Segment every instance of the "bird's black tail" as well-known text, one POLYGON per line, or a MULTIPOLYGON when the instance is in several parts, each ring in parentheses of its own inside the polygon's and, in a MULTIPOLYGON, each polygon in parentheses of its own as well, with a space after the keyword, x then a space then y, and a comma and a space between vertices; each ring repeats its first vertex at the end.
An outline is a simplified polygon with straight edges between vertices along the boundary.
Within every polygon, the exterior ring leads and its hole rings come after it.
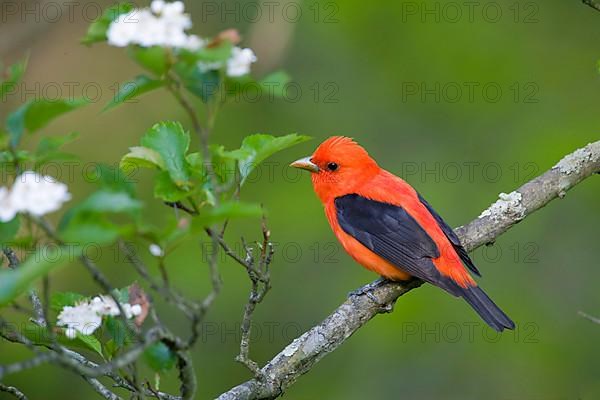
POLYGON ((461 288, 460 294, 482 318, 488 325, 500 333, 505 329, 514 329, 515 325, 513 321, 487 296, 483 290, 476 286, 472 287, 466 288, 461 288))

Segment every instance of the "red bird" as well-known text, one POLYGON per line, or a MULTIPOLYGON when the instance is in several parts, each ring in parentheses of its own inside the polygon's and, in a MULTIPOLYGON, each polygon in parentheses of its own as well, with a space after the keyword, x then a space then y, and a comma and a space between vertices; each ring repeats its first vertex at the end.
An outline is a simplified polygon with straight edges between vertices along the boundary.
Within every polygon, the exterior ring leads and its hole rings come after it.
POLYGON ((364 149, 350 138, 336 136, 328 139, 319 146, 312 156, 298 160, 290 165, 311 172, 314 189, 324 206, 326 216, 336 236, 344 248, 359 264, 389 280, 400 281, 407 280, 414 276, 441 288, 454 295, 464 298, 489 326, 500 332, 506 328, 514 330, 515 324, 477 285, 465 267, 480 277, 479 272, 454 232, 415 189, 402 179, 379 167, 364 149))

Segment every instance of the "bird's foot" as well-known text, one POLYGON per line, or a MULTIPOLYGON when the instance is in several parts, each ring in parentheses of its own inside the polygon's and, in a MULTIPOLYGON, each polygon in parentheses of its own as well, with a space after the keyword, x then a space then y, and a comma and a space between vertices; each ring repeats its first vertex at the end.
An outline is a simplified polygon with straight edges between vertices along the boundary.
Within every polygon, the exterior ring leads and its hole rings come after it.
POLYGON ((389 282, 386 278, 380 277, 375 281, 353 291, 349 292, 348 297, 361 296, 366 295, 370 300, 381 308, 381 312, 391 312, 393 309, 393 305, 385 303, 380 302, 372 292, 379 287, 380 287, 389 282))
POLYGON ((353 291, 349 292, 348 297, 357 296, 367 295, 371 294, 372 291, 388 282, 389 281, 385 278, 381 277, 376 280, 364 286, 353 291))

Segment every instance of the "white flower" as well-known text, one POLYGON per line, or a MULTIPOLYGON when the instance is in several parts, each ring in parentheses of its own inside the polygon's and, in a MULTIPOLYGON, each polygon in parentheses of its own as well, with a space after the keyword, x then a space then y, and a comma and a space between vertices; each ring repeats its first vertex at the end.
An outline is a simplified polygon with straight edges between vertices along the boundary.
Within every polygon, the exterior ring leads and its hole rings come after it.
POLYGON ((235 46, 232 50, 231 58, 227 62, 227 75, 231 77, 237 77, 249 74, 250 70, 251 64, 257 61, 257 58, 255 54, 252 49, 248 48, 243 49, 235 46))
POLYGON ((163 11, 166 4, 167 3, 163 0, 153 0, 150 6, 151 11, 155 14, 159 14, 163 11))
POLYGON ((63 203, 70 200, 71 196, 66 185, 55 180, 52 177, 40 175, 32 171, 27 171, 17 177, 10 193, 10 203, 16 212, 25 212, 35 216, 42 216, 46 214, 60 209, 63 203))
POLYGON ((4 187, 0 187, 0 222, 7 222, 13 219, 17 213, 27 213, 36 216, 42 216, 46 214, 60 209, 63 203, 70 200, 71 196, 66 185, 57 181, 52 177, 40 175, 32 171, 26 171, 15 179, 13 186, 10 190, 4 187))
POLYGON ((10 221, 17 215, 17 211, 13 205, 12 202, 9 191, 6 187, 0 187, 0 222, 6 222, 10 221))
POLYGON ((223 62, 216 61, 214 62, 198 62, 198 67, 200 71, 200 72, 205 73, 210 71, 217 70, 221 69, 224 65, 223 62))
POLYGON ((69 327, 70 328, 66 328, 65 332, 65 336, 69 339, 75 339, 77 334, 77 330, 73 328, 69 327))
POLYGON ((142 313, 142 309, 141 305, 137 304, 131 306, 131 311, 132 315, 137 317, 138 316, 142 313))
POLYGON ((151 244, 149 247, 149 251, 153 256, 158 257, 162 257, 164 256, 164 252, 162 248, 159 245, 155 244, 151 244))
MULTIPOLYGON (((112 296, 101 295, 95 297, 90 301, 83 301, 74 306, 65 306, 62 310, 58 317, 57 325, 66 327, 65 332, 65 336, 70 339, 74 339, 78 332, 85 335, 91 335, 101 326, 103 317, 108 316, 116 316, 120 315, 120 310, 112 296)), ((120 303, 127 320, 142 314, 142 307, 138 304, 132 305, 128 303, 120 303)))
POLYGON ((180 0, 170 3, 160 0, 154 0, 151 4, 150 8, 136 9, 121 15, 111 23, 107 31, 108 43, 113 46, 124 47, 131 44, 135 44, 145 47, 158 46, 196 50, 202 48, 206 43, 196 35, 190 35, 184 32, 192 27, 192 22, 190 16, 184 13, 184 5, 180 0))
POLYGON ((134 41, 137 36, 139 19, 137 18, 138 10, 133 10, 128 13, 122 14, 114 21, 110 25, 107 31, 108 44, 118 47, 125 47, 134 41))
POLYGON ((122 305, 126 318, 130 319, 141 314, 142 310, 140 305, 132 305, 127 303, 122 305))
POLYGON ((119 309, 116 303, 111 296, 99 296, 92 299, 91 305, 93 310, 100 315, 118 316, 120 313, 119 309))
POLYGON ((99 328, 102 322, 101 316, 95 311, 90 303, 86 302, 82 302, 75 306, 65 306, 58 316, 57 325, 67 327, 65 334, 68 338, 74 338, 77 332, 87 335, 93 334, 95 330, 99 328))

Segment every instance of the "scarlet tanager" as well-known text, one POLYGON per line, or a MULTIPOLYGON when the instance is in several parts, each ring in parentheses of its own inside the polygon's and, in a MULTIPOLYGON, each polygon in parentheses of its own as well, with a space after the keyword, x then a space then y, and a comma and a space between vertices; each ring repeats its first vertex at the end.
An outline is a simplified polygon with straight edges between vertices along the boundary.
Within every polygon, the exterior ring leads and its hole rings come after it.
POLYGON ((453 295, 464 298, 489 326, 500 332, 506 329, 514 329, 515 324, 484 292, 471 277, 467 269, 480 277, 479 272, 454 232, 415 189, 402 179, 379 167, 364 149, 350 138, 337 136, 328 139, 319 146, 312 156, 295 161, 291 166, 310 171, 315 192, 323 204, 326 216, 337 238, 345 249, 359 264, 388 280, 401 281, 416 277, 441 288, 453 295))

